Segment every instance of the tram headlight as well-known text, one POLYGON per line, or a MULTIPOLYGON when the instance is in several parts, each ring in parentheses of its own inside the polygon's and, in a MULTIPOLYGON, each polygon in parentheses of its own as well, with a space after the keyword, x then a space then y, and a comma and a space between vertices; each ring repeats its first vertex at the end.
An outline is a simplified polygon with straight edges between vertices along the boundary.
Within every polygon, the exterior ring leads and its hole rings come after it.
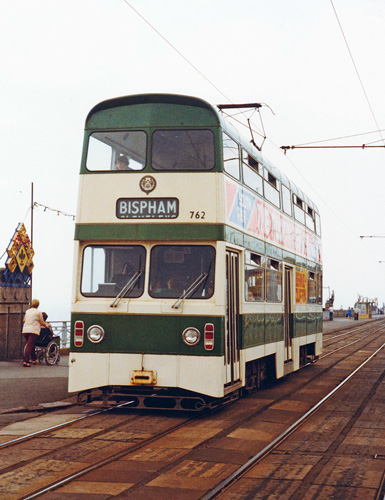
POLYGON ((96 325, 92 325, 87 331, 87 338, 93 343, 97 343, 101 342, 104 338, 105 334, 104 329, 100 326, 96 325))
POLYGON ((185 344, 189 346, 193 346, 197 344, 199 342, 201 335, 198 329, 191 327, 189 327, 184 330, 182 334, 182 338, 185 344))

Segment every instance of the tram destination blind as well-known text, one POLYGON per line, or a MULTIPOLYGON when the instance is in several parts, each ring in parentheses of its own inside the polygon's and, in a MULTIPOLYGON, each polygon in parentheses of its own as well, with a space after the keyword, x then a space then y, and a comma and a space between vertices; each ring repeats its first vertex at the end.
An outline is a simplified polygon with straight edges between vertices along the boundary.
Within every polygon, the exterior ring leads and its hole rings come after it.
POLYGON ((179 213, 179 200, 176 198, 121 198, 117 200, 116 207, 116 216, 120 219, 131 219, 135 218, 144 219, 151 219, 174 218, 178 217, 179 213))

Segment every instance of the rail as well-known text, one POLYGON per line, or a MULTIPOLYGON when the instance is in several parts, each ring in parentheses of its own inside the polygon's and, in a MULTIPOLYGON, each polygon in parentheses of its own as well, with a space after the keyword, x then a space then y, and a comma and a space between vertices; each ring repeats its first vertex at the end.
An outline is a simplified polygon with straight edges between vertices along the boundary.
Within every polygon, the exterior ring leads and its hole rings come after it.
POLYGON ((61 342, 60 346, 64 348, 66 348, 70 346, 71 321, 50 321, 54 334, 60 336, 61 342))

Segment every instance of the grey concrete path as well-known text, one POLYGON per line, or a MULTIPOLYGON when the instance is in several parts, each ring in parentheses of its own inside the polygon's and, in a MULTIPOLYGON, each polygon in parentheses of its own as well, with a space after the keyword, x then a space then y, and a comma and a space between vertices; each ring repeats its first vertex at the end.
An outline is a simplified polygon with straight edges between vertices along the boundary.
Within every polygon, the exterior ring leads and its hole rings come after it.
POLYGON ((59 364, 50 366, 45 363, 33 365, 29 368, 22 367, 22 360, 12 361, 4 361, 0 362, 0 412, 11 409, 18 408, 28 408, 36 406, 42 403, 52 402, 68 398, 69 394, 67 390, 68 378, 68 370, 69 356, 62 356, 59 364))
POLYGON ((370 322, 377 320, 385 319, 385 315, 377 315, 372 317, 372 319, 358 319, 360 320, 349 319, 345 317, 341 318, 335 318, 331 321, 327 320, 323 321, 323 332, 326 333, 337 330, 342 328, 353 327, 361 325, 365 323, 370 322))

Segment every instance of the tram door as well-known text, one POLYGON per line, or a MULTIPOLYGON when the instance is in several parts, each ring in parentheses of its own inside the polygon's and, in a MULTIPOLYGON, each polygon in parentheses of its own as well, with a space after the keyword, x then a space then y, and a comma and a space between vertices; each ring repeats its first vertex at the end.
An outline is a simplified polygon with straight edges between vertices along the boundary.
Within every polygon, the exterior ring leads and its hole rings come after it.
POLYGON ((288 361, 292 359, 292 347, 293 331, 292 308, 292 290, 293 270, 289 267, 285 267, 284 276, 285 277, 284 284, 284 326, 285 346, 285 350, 284 361, 288 361))
POLYGON ((226 326, 225 349, 225 384, 229 386, 239 381, 240 375, 239 323, 239 254, 228 249, 226 252, 226 326))

